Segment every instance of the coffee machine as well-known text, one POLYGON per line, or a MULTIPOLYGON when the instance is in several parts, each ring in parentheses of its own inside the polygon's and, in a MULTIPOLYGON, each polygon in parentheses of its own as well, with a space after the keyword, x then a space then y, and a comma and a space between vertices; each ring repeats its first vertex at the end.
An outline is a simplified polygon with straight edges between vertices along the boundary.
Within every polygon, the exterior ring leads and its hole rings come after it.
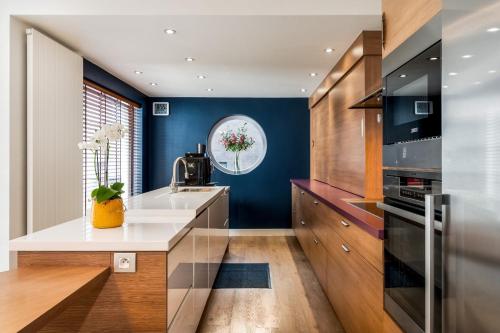
POLYGON ((185 181, 185 186, 209 186, 214 184, 211 181, 211 175, 213 168, 209 157, 206 156, 206 146, 203 144, 198 144, 196 153, 189 152, 185 153, 185 159, 186 163, 185 166, 186 169, 184 183, 185 181))

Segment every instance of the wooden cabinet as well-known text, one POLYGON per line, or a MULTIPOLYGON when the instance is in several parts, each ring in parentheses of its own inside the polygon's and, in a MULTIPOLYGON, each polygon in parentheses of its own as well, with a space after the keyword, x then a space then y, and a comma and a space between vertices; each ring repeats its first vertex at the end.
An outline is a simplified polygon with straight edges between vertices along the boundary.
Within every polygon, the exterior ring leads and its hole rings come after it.
POLYGON ((333 71, 310 98, 311 112, 310 116, 311 126, 311 178, 368 198, 382 198, 382 136, 381 109, 350 109, 350 106, 374 90, 381 87, 381 44, 379 32, 363 32, 335 67, 333 71), (337 78, 334 82, 332 78, 335 73, 337 78))
POLYGON ((442 9, 442 0, 382 0, 383 22, 383 58, 389 54, 426 23, 442 9))
POLYGON ((325 96, 316 106, 311 109, 311 116, 310 120, 311 124, 311 178, 327 183, 329 179, 328 166, 327 168, 332 149, 330 142, 331 137, 334 130, 331 122, 332 116, 329 106, 329 99, 325 96))
POLYGON ((395 328, 384 318, 383 303, 383 291, 382 240, 375 238, 347 219, 323 203, 313 195, 292 184, 292 205, 296 222, 293 223, 295 233, 313 269, 344 327, 348 333, 369 332, 383 332, 386 326, 391 329, 395 328))
POLYGON ((366 332, 381 332, 383 319, 383 276, 358 253, 355 248, 334 233, 330 237, 333 251, 329 252, 329 260, 327 266, 327 294, 347 332, 363 333, 366 332))

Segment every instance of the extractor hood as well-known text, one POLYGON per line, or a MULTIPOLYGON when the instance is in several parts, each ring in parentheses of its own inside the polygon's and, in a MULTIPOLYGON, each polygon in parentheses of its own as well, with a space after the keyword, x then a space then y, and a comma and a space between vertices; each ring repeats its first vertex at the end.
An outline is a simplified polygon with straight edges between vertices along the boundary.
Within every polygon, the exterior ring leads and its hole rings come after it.
POLYGON ((382 100, 382 89, 378 88, 349 107, 349 109, 379 109, 383 107, 382 100))

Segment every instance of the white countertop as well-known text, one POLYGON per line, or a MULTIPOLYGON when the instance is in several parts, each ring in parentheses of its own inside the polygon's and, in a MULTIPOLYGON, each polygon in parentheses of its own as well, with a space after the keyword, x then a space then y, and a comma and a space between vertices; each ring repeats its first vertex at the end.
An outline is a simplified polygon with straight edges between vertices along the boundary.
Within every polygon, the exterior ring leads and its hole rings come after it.
POLYGON ((124 226, 118 228, 102 229, 93 228, 90 222, 90 217, 84 217, 60 224, 10 241, 10 251, 169 251, 191 228, 191 222, 218 197, 228 188, 224 187, 212 187, 210 192, 185 192, 171 193, 170 189, 166 187, 130 198, 127 207, 124 226))

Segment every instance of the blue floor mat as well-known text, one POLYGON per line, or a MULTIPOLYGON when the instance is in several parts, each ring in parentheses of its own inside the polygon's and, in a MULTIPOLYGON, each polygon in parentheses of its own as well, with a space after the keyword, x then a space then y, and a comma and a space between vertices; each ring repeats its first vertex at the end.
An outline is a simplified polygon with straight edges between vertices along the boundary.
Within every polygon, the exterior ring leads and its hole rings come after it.
POLYGON ((270 276, 268 263, 222 263, 215 281, 213 288, 216 289, 249 288, 271 288, 270 276))

